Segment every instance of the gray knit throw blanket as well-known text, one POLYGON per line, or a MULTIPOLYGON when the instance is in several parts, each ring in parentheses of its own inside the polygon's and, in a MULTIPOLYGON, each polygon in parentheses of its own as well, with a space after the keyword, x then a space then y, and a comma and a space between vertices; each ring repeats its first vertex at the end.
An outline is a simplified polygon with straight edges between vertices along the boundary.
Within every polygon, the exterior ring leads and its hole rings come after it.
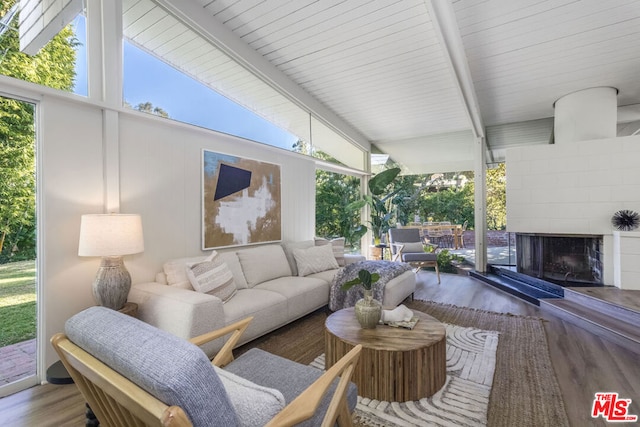
POLYGON ((347 291, 342 290, 341 286, 345 283, 356 278, 361 269, 367 270, 371 273, 379 273, 380 279, 372 285, 373 295, 374 299, 383 302, 384 287, 389 281, 403 273, 412 269, 410 265, 405 263, 386 261, 358 261, 341 268, 336 274, 331 284, 329 306, 330 310, 335 311, 345 308, 354 306, 357 301, 363 297, 363 292, 364 288, 360 285, 354 286, 347 291))

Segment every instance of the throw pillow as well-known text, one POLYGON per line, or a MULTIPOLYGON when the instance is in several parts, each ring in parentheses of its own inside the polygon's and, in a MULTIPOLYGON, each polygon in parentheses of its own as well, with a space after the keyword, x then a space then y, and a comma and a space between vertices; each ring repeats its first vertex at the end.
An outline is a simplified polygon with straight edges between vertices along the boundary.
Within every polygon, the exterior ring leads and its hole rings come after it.
POLYGON ((250 426, 261 427, 265 425, 278 413, 284 408, 286 404, 284 396, 279 390, 261 386, 232 373, 214 366, 216 372, 222 383, 242 426, 250 426))
POLYGON ((293 251, 297 249, 307 249, 316 245, 313 240, 306 240, 308 241, 294 242, 286 242, 282 244, 283 248, 293 276, 298 276, 297 264, 293 255, 293 251))
POLYGON ((332 240, 328 240, 323 238, 319 238, 315 237, 315 245, 318 246, 327 245, 331 245, 333 252, 335 258, 339 266, 345 266, 346 264, 344 253, 345 243, 345 237, 337 238, 332 240))
POLYGON ((172 285, 189 281, 186 270, 186 264, 200 262, 207 258, 206 254, 205 256, 182 258, 170 260, 164 263, 163 270, 166 276, 166 281, 168 285, 172 285))
POLYGON ((231 271, 227 265, 220 257, 215 250, 210 257, 201 262, 187 264, 187 275, 191 284, 196 291, 213 295, 219 298, 224 302, 228 301, 237 291, 231 271))
POLYGON ((310 274, 317 273, 328 270, 340 268, 333 254, 332 246, 328 245, 324 245, 322 246, 317 246, 306 249, 295 249, 293 252, 297 267, 299 276, 306 276, 310 274))
POLYGON ((424 247, 422 243, 420 242, 396 242, 396 244, 404 245, 403 249, 402 250, 403 253, 415 253, 420 252, 420 253, 424 252, 424 247))

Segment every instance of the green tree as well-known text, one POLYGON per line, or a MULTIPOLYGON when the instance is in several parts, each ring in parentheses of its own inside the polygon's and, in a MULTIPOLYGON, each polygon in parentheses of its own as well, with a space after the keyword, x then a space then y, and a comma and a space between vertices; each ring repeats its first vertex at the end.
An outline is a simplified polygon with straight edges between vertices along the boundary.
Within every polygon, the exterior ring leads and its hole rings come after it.
MULTIPOLYGON (((9 98, 0 98, 0 256, 6 260, 16 249, 21 258, 35 258, 35 186, 34 105, 9 98)), ((10 27, 0 35, 0 74, 62 90, 71 91, 74 85, 77 41, 70 26, 66 27, 35 55, 31 56, 19 52, 19 37, 15 29, 18 19, 17 14, 10 23, 10 27)), ((17 0, 0 1, 0 15, 5 16, 17 0)))
POLYGON ((358 249, 360 245, 360 212, 345 208, 360 198, 360 179, 353 176, 339 174, 321 170, 316 170, 316 234, 323 237, 345 237, 346 244, 358 249))
POLYGON ((487 170, 486 178, 487 188, 487 228, 493 230, 502 230, 506 229, 506 172, 505 163, 500 163, 497 167, 487 170))
POLYGON ((156 115, 165 118, 169 118, 169 114, 161 107, 154 107, 151 102, 146 102, 144 103, 140 103, 133 108, 138 111, 156 115))

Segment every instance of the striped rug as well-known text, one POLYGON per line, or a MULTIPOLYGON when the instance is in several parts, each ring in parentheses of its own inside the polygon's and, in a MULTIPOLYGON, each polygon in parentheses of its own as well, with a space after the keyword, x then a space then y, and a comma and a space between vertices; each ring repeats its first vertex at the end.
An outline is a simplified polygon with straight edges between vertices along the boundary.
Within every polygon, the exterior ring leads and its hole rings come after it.
MULTIPOLYGON (((359 397, 353 420, 359 425, 376 427, 381 426, 389 427, 400 426, 482 426, 487 424, 487 412, 495 368, 499 332, 445 324, 447 333, 447 378, 444 387, 431 397, 412 402, 386 402, 359 397)), ((314 367, 324 370, 324 353, 310 364, 314 367)))

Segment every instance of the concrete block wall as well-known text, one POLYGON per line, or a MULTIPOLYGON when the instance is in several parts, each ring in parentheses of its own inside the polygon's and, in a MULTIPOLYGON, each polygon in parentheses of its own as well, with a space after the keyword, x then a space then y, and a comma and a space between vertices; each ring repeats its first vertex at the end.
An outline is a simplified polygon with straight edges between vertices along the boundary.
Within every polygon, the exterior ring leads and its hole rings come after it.
POLYGON ((507 231, 514 232, 602 235, 604 240, 604 282, 608 285, 614 285, 613 228, 611 224, 611 216, 619 210, 628 209, 640 212, 640 135, 562 144, 508 148, 506 156, 507 191, 507 231))
POLYGON ((550 233, 611 235, 612 229, 610 219, 615 212, 622 209, 640 210, 640 135, 621 138, 580 142, 572 144, 519 147, 507 150, 507 217, 508 231, 550 233))

